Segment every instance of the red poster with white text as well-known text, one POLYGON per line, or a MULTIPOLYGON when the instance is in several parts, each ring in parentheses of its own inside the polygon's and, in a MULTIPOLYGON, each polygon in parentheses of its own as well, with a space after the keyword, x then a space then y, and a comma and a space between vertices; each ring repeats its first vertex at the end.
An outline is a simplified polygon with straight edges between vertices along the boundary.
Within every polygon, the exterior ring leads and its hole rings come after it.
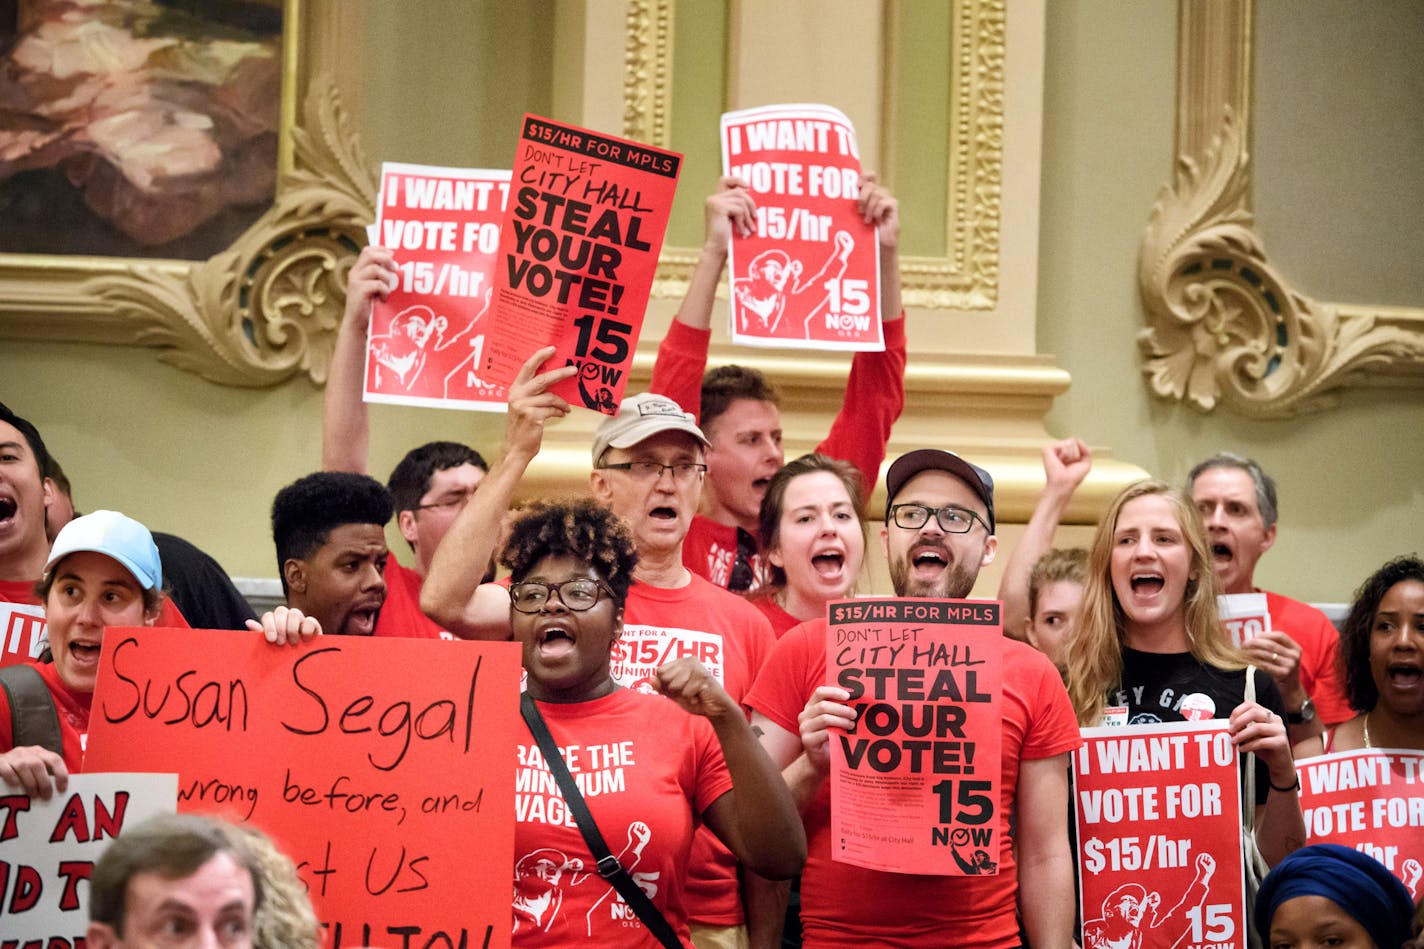
POLYGON ((514 770, 518 716, 519 650, 517 644, 326 635, 299 646, 272 646, 258 633, 111 627, 105 633, 92 709, 85 766, 97 770, 178 771, 178 811, 215 813, 262 828, 293 858, 326 931, 326 946, 509 946, 512 929, 514 770))
POLYGON ((1416 904, 1424 893, 1424 798, 1424 751, 1376 748, 1342 752, 1300 760, 1296 764, 1302 785, 1300 799, 1309 843, 1337 843, 1369 854, 1386 866, 1408 887, 1416 904))
POLYGON ((384 301, 374 301, 368 335, 364 393, 365 401, 439 407, 504 411, 508 387, 493 383, 481 376, 480 366, 488 330, 488 311, 499 244, 499 228, 508 189, 509 171, 453 168, 387 163, 383 165, 374 242, 391 250, 400 271, 400 282, 384 301))
POLYGON ((573 404, 614 415, 623 396, 651 290, 681 165, 681 154, 525 114, 514 167, 511 198, 503 220, 491 326, 485 353, 485 377, 508 386, 533 352, 552 343, 557 350, 543 368, 576 365, 580 373, 551 389, 573 404))
POLYGON ((38 657, 47 644, 47 628, 45 612, 42 606, 29 604, 0 601, 0 666, 26 662, 38 657))
POLYGON ((1247 942, 1238 754, 1223 719, 1207 721, 1083 729, 1084 746, 1073 755, 1073 778, 1084 949, 1132 946, 1141 949, 1170 949, 1181 946, 1209 946, 1213 949, 1245 949, 1247 942))
POLYGON ((1002 635, 998 602, 909 598, 839 600, 829 605, 827 636, 827 683, 845 688, 858 715, 850 731, 831 733, 831 813, 834 860, 888 872, 951 875, 992 875, 998 872, 1002 727, 1002 635))
POLYGON ((880 310, 879 251, 875 226, 867 224, 855 207, 861 170, 853 125, 843 113, 824 105, 777 105, 723 114, 721 128, 724 173, 747 181, 758 208, 754 234, 746 238, 733 234, 729 258, 731 334, 735 344, 833 350, 883 351, 884 344, 880 310))

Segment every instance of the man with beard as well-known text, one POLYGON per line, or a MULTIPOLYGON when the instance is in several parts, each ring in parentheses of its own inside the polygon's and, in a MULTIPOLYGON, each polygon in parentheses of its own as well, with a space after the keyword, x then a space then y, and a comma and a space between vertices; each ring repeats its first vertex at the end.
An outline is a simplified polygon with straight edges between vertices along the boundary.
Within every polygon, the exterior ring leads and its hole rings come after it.
POLYGON ((317 620, 326 634, 372 635, 387 594, 383 573, 388 555, 384 527, 393 514, 393 503, 386 488, 368 476, 344 472, 318 472, 304 477, 279 491, 272 506, 272 528, 286 604, 317 620))
POLYGON ((1265 593, 1271 629, 1254 637, 1242 646, 1250 661, 1271 674, 1285 699, 1292 743, 1297 743, 1318 732, 1320 722, 1329 728, 1355 716, 1345 696, 1342 666, 1338 663, 1339 633, 1321 610, 1273 592, 1259 590, 1254 583, 1254 566, 1276 540, 1277 500, 1275 481, 1253 460, 1224 451, 1194 466, 1188 477, 1188 492, 1202 518, 1211 547, 1220 594, 1265 593))
MULTIPOLYGON (((826 621, 816 620, 791 629, 781 638, 746 701, 765 749, 780 767, 802 810, 810 850, 801 885, 801 916, 806 947, 859 944, 984 949, 1019 946, 1016 896, 1021 889, 1034 897, 1022 902, 1023 926, 1034 949, 1071 946, 1074 915, 1073 862, 1068 840, 1068 756, 1081 742, 1074 713, 1057 671, 1045 657, 1026 643, 1003 641, 1001 710, 1002 728, 999 822, 998 874, 990 876, 947 876, 900 874, 866 869, 832 859, 829 777, 831 730, 852 729, 857 721, 846 690, 826 683, 826 621), (1009 812, 1017 814, 1017 827, 1010 833, 1009 812)), ((921 449, 899 457, 887 472, 887 511, 881 538, 896 593, 902 597, 964 598, 996 551, 993 481, 988 472, 948 451, 921 449)))

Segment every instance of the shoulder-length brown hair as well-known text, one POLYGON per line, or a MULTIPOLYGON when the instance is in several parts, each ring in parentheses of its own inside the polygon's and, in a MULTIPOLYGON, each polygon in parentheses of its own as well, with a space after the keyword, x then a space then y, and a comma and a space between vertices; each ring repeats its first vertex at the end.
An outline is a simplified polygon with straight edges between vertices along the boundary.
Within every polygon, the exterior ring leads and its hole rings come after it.
POLYGON ((1119 493, 1100 522, 1090 549, 1087 578, 1073 635, 1067 646, 1067 688, 1081 725, 1099 725, 1108 691, 1127 684, 1122 682, 1122 650, 1127 620, 1112 585, 1111 558, 1117 520, 1124 505, 1144 496, 1161 496, 1171 504, 1189 551, 1189 577, 1184 593, 1184 624, 1191 654, 1202 664, 1235 671, 1247 665, 1239 651, 1232 644, 1219 619, 1216 601, 1216 581, 1208 543, 1198 512, 1181 494, 1163 481, 1145 480, 1130 484, 1119 493))

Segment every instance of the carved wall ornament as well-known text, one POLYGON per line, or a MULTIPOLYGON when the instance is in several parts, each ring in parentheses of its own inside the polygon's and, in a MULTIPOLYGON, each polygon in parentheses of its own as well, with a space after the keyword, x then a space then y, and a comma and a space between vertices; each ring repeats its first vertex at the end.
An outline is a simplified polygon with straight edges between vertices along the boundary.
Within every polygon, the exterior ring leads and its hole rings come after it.
POLYGON ((1210 411, 1220 402, 1247 416, 1285 418, 1334 406, 1345 386, 1424 386, 1424 309, 1323 303, 1301 294, 1269 263, 1250 208, 1251 168, 1247 144, 1249 135, 1251 0, 1216 3, 1180 0, 1178 155, 1174 178, 1155 204, 1141 244, 1138 283, 1150 325, 1138 335, 1145 375, 1154 394, 1210 411))

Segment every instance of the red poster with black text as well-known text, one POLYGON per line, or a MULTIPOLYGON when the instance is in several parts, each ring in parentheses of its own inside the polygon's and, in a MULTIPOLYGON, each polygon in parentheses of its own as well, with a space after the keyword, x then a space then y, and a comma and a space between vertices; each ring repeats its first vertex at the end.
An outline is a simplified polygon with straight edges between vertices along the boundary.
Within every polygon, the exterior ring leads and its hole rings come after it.
POLYGON ((1135 949, 1245 949, 1247 942, 1238 754, 1223 719, 1192 722, 1083 729, 1084 746, 1073 755, 1073 788, 1077 829, 1083 949, 1131 946, 1135 949))
POLYGON ((1296 766, 1303 786, 1299 796, 1307 830, 1307 843, 1336 843, 1365 852, 1377 859, 1407 886, 1416 904, 1424 894, 1424 790, 1424 751, 1374 748, 1342 752, 1299 760, 1296 766))
POLYGON ((447 168, 386 162, 383 166, 374 241, 393 251, 401 280, 384 301, 374 302, 368 333, 364 394, 365 401, 504 412, 508 387, 483 378, 480 367, 488 331, 488 314, 499 244, 499 229, 509 185, 509 171, 447 168))
POLYGON ((574 364, 580 373, 551 389, 573 404, 614 415, 623 396, 651 290, 681 165, 681 154, 525 114, 514 167, 511 198, 503 220, 491 326, 485 353, 485 378, 507 386, 533 352, 552 344, 557 350, 543 369, 574 364))
POLYGON ((87 770, 178 771, 178 811, 215 813, 262 828, 294 859, 332 946, 510 946, 512 927, 514 776, 520 660, 516 644, 327 636, 299 646, 272 647, 261 635, 224 631, 109 628, 104 637, 85 762, 87 770))
POLYGON ((876 228, 855 209, 861 171, 854 129, 846 115, 825 105, 778 105, 726 113, 720 119, 724 173, 746 180, 757 205, 755 231, 750 237, 732 236, 729 260, 731 333, 733 342, 746 345, 831 350, 883 351, 884 344, 880 310, 880 270, 876 228))
POLYGON ((830 788, 834 860, 888 872, 948 875, 990 875, 998 872, 1000 822, 1002 643, 1000 606, 997 602, 908 598, 839 600, 828 605, 827 683, 847 689, 858 717, 851 731, 832 731, 830 788))

